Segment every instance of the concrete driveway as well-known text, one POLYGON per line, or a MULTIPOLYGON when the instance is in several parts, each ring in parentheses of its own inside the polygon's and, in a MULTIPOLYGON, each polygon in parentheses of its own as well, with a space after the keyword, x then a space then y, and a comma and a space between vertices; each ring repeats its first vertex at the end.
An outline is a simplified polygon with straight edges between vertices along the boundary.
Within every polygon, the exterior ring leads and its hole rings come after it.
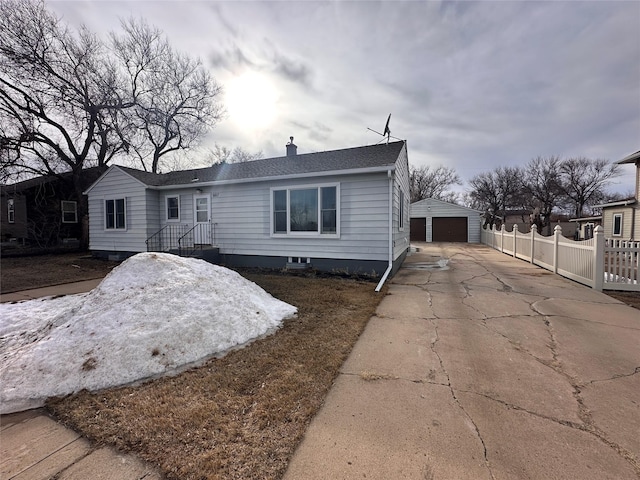
POLYGON ((483 246, 462 244, 420 244, 421 251, 408 257, 346 363, 319 414, 314 419, 288 469, 285 479, 640 479, 640 312, 600 293, 483 246))

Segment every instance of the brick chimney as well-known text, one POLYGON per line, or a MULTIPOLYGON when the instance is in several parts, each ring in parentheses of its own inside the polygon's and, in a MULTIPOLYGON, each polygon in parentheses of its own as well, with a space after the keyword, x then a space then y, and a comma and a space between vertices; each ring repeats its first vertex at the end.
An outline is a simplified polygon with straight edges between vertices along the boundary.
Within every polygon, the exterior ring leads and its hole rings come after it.
POLYGON ((286 144, 286 156, 296 156, 297 154, 297 147, 293 142, 294 138, 292 135, 290 138, 290 142, 286 144))

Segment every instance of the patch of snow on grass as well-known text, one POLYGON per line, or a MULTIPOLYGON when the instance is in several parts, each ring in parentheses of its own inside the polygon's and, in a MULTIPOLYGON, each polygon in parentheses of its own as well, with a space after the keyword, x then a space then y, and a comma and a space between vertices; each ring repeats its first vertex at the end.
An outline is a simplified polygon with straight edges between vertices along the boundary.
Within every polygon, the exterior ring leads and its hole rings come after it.
POLYGON ((172 371, 177 368, 225 351, 268 333, 279 327, 283 320, 296 314, 297 308, 274 298, 257 285, 228 269, 195 259, 189 259, 162 253, 141 253, 130 258, 117 267, 93 290, 86 294, 34 300, 11 304, 0 304, 0 413, 8 413, 41 406, 47 397, 65 395, 84 389, 95 390, 125 384, 172 371))

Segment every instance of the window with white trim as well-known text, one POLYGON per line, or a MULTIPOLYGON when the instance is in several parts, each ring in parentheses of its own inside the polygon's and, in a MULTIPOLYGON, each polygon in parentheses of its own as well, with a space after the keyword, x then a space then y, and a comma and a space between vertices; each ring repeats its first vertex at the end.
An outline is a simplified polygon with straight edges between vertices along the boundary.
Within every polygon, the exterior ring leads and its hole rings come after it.
POLYGON ((180 208, 179 196, 166 196, 166 217, 167 221, 180 221, 180 208))
POLYGON ((271 235, 298 235, 302 236, 309 235, 326 235, 339 236, 339 185, 335 184, 306 187, 298 187, 279 189, 271 188, 271 235))
POLYGON ((126 202, 124 198, 112 199, 105 200, 105 229, 126 229, 126 202))
POLYGON ((77 212, 77 201, 61 201, 62 223, 78 223, 77 212))
POLYGON ((8 199, 7 202, 7 209, 8 223, 15 223, 15 208, 14 199, 8 199))
POLYGON ((398 226, 400 231, 404 230, 405 212, 404 214, 405 204, 404 193, 399 186, 399 221, 398 226))
POLYGON ((615 236, 621 236, 622 234, 622 225, 623 215, 622 213, 618 213, 613 215, 613 224, 612 235, 615 236))

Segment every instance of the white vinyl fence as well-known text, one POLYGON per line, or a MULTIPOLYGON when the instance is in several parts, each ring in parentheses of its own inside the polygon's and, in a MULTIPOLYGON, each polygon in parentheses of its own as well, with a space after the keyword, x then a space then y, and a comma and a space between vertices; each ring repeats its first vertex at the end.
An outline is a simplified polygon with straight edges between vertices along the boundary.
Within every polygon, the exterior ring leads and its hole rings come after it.
POLYGON ((640 242, 605 239, 602 227, 598 226, 594 231, 594 238, 586 241, 573 241, 562 236, 562 228, 556 225, 553 236, 545 237, 537 234, 535 224, 529 233, 520 233, 515 224, 513 230, 509 233, 504 228, 496 229, 481 229, 481 242, 504 253, 529 262, 600 291, 604 289, 617 290, 640 291, 640 242))

